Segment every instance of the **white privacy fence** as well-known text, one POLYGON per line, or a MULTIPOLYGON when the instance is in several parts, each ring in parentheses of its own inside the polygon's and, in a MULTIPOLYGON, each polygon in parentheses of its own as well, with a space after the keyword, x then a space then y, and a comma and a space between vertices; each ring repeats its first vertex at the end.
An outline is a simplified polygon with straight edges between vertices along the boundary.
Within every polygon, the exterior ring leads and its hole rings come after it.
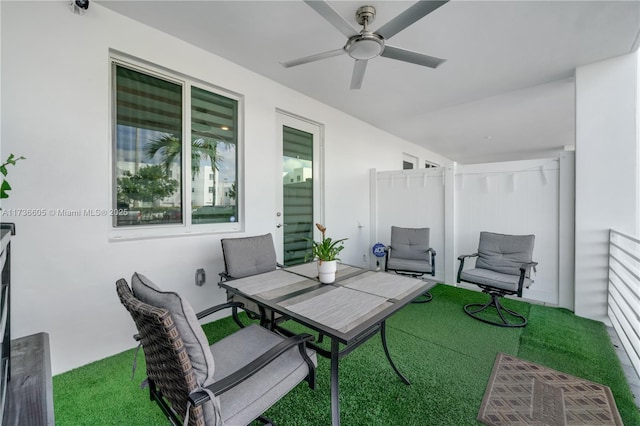
POLYGON ((610 230, 609 247, 609 270, 608 315, 636 371, 640 375, 640 240, 614 230, 610 230))
POLYGON ((566 229, 573 231, 573 212, 562 208, 574 201, 573 184, 568 192, 564 190, 566 176, 573 176, 573 168, 566 171, 568 164, 573 166, 573 157, 567 153, 559 158, 466 165, 456 165, 436 168, 377 172, 373 170, 371 176, 371 245, 377 242, 389 245, 391 226, 430 228, 430 246, 437 252, 435 280, 455 285, 459 255, 477 252, 480 231, 487 231, 516 235, 535 234, 534 260, 539 263, 534 285, 525 291, 524 298, 573 309, 573 290, 571 287, 570 304, 560 297, 562 280, 564 287, 573 286, 573 275, 567 276, 562 268, 573 272, 573 246, 564 241, 573 241, 573 233, 569 234, 566 229))

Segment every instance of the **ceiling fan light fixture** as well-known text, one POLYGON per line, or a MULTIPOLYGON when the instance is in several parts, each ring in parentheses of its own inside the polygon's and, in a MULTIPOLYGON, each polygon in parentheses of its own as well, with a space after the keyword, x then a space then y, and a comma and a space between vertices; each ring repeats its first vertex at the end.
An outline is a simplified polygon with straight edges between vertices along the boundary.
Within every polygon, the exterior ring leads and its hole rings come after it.
POLYGON ((355 60, 350 89, 360 89, 368 61, 379 56, 427 67, 436 68, 446 60, 391 46, 384 46, 387 40, 448 2, 449 0, 418 1, 401 13, 373 32, 367 28, 373 22, 376 16, 376 7, 369 5, 362 6, 357 9, 355 17, 357 23, 363 27, 359 32, 325 0, 305 0, 303 1, 313 9, 347 38, 346 44, 341 48, 316 54, 285 62, 280 62, 283 66, 288 68, 340 55, 347 54, 355 60))
POLYGON ((382 38, 376 34, 372 33, 362 34, 350 38, 344 48, 347 53, 353 58, 357 60, 367 60, 372 59, 380 55, 384 49, 384 42, 382 38))

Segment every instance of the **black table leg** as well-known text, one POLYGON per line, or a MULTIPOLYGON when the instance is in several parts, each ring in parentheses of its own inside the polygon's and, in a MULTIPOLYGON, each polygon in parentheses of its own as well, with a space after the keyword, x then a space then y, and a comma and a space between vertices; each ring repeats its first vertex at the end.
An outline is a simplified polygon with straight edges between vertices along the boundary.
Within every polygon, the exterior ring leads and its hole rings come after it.
POLYGON ((391 366, 396 373, 399 377, 405 384, 410 385, 409 381, 398 369, 395 365, 391 357, 387 346, 386 335, 386 323, 384 320, 381 324, 381 330, 380 330, 383 348, 386 356, 391 366))
POLYGON ((331 398, 332 420, 332 426, 340 426, 339 394, 339 376, 338 372, 339 358, 339 343, 337 339, 332 338, 331 341, 331 398))

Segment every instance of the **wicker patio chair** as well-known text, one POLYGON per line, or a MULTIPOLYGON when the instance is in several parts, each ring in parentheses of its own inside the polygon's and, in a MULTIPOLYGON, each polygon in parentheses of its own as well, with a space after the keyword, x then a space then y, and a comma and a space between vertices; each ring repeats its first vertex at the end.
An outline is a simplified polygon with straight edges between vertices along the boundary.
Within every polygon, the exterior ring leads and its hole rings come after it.
POLYGON ((139 341, 144 351, 150 396, 160 407, 172 424, 205 426, 220 425, 245 425, 256 419, 269 423, 261 414, 302 381, 306 380, 311 388, 315 389, 315 369, 317 361, 315 352, 306 348, 305 342, 312 339, 312 335, 302 334, 286 339, 255 324, 240 330, 209 346, 198 319, 231 306, 227 304, 216 306, 196 315, 188 303, 175 293, 159 291, 147 278, 135 273, 132 279, 133 293, 125 279, 117 280, 116 287, 120 300, 131 315, 139 332, 133 337, 139 341), (158 307, 139 299, 156 299, 158 307))

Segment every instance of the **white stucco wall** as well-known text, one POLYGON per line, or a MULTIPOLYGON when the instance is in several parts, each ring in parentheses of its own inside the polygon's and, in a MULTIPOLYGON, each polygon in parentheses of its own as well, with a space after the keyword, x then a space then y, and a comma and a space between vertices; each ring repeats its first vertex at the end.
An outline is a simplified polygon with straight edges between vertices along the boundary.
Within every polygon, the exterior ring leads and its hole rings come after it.
MULTIPOLYGON (((272 183, 264 176, 277 176, 274 170, 276 147, 276 108, 288 111, 325 125, 326 224, 334 235, 350 238, 342 261, 360 264, 368 251, 369 219, 369 169, 398 169, 404 152, 445 165, 449 160, 411 144, 200 49, 107 10, 94 2, 84 17, 71 13, 66 2, 0 2, 2 41, 2 152, 24 155, 28 159, 11 171, 12 196, 2 204, 5 212, 15 209, 82 209, 108 208, 111 204, 111 169, 109 49, 113 49, 244 95, 245 99, 245 235, 275 232, 276 178, 272 183)), ((17 234, 13 242, 12 297, 12 333, 14 338, 45 330, 50 334, 53 374, 59 373, 132 347, 133 323, 116 296, 114 281, 138 271, 153 279, 163 288, 179 292, 189 299, 197 310, 224 301, 224 294, 216 285, 217 273, 223 270, 219 239, 231 235, 219 234, 113 242, 108 240, 109 217, 3 217, 4 221, 17 223, 17 234), (204 267, 208 281, 202 288, 194 285, 194 270, 204 267)))
POLYGON ((640 215, 638 207, 640 193, 639 176, 638 117, 638 52, 582 67, 576 70, 576 150, 575 285, 575 314, 607 322, 608 254, 608 232, 610 228, 638 237, 640 215))

